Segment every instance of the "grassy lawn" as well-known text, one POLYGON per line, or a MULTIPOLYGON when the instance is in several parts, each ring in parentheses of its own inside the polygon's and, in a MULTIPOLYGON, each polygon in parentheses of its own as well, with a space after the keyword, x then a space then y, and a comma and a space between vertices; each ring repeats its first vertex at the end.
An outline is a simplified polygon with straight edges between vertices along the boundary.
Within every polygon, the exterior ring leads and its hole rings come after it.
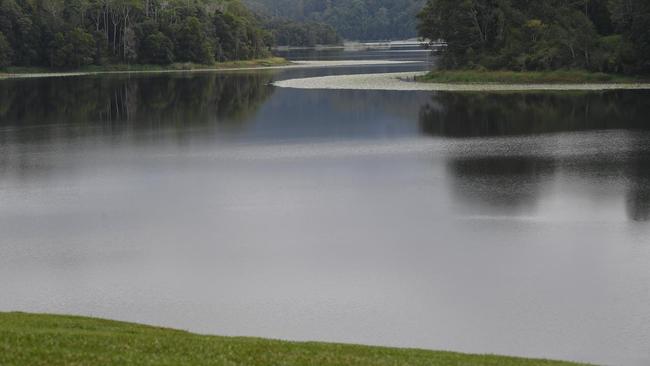
POLYGON ((103 72, 133 72, 144 71, 148 72, 163 71, 203 70, 221 70, 228 69, 249 68, 283 66, 291 64, 286 59, 279 57, 272 57, 262 59, 235 61, 217 63, 212 65, 205 65, 190 63, 175 63, 168 65, 147 65, 135 64, 131 65, 123 64, 116 64, 100 66, 95 65, 85 66, 76 70, 65 70, 35 67, 9 67, 4 70, 0 70, 0 77, 15 74, 65 73, 76 72, 98 73, 103 72))
POLYGON ((637 78, 619 75, 600 73, 595 73, 577 70, 568 70, 529 72, 503 71, 459 70, 436 70, 420 78, 419 81, 435 83, 490 83, 513 84, 573 84, 596 83, 631 83, 648 81, 648 79, 637 78))
POLYGON ((0 313, 0 365, 6 366, 13 365, 230 365, 254 366, 311 365, 370 365, 374 366, 431 365, 467 366, 472 365, 497 365, 501 366, 522 365, 529 366, 554 365, 576 365, 572 363, 481 355, 467 355, 455 353, 318 343, 297 343, 251 338, 233 338, 197 335, 182 331, 97 319, 67 316, 43 315, 19 313, 0 313))

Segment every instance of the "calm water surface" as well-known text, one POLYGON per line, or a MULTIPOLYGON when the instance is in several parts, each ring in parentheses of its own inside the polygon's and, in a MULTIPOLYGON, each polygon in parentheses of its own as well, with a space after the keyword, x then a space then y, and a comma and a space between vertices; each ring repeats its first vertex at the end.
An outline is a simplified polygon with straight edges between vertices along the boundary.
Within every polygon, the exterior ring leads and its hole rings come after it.
MULTIPOLYGON (((271 72, 206 73, 0 80, 0 310, 83 314, 176 327, 204 333, 360 343, 568 359, 616 365, 649 365, 650 357, 650 93, 642 91, 580 93, 466 94, 417 92, 293 90, 270 87, 272 80, 323 75, 427 69, 427 64, 290 70, 271 72)), ((291 54, 293 58, 426 59, 426 53, 378 51, 359 53, 291 54)))

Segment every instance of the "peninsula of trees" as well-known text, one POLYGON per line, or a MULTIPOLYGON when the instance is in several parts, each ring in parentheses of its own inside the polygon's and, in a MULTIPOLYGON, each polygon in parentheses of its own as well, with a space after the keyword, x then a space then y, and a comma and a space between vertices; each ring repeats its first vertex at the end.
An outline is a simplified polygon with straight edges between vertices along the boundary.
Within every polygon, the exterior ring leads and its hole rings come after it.
POLYGON ((169 64, 173 62, 186 62, 202 64, 212 64, 216 61, 246 60, 267 57, 273 40, 271 34, 260 27, 259 20, 238 0, 0 0, 0 68, 11 66, 33 66, 57 68, 78 68, 88 65, 102 65, 123 63, 157 64, 169 64))
POLYGON ((473 69, 535 71, 566 69, 578 69, 599 72, 637 75, 650 73, 650 1, 645 0, 428 0, 420 14, 418 28, 420 36, 433 40, 444 39, 448 45, 442 52, 440 66, 444 69, 473 69))

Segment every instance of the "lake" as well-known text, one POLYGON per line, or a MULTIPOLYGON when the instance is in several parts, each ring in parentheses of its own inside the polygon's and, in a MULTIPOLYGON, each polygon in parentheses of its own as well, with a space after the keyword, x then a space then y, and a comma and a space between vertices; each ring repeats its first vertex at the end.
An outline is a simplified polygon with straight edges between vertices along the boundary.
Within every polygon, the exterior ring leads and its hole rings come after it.
POLYGON ((143 74, 0 80, 0 309, 95 316, 185 329, 200 333, 341 342, 552 358, 618 365, 650 365, 650 95, 649 91, 486 93, 318 90, 285 89, 272 86, 272 81, 314 76, 427 70, 436 60, 423 51, 402 49, 353 52, 288 52, 291 59, 414 60, 421 63, 236 72, 143 74))

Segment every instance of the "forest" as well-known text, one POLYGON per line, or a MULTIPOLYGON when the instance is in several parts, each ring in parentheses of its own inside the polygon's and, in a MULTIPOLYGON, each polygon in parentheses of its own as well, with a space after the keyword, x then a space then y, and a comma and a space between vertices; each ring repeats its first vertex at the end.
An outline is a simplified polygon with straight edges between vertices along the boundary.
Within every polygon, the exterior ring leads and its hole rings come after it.
POLYGON ((263 27, 271 33, 275 46, 313 47, 319 45, 339 45, 342 41, 335 29, 327 24, 309 21, 298 21, 262 16, 265 19, 263 27))
POLYGON ((77 68, 87 65, 101 65, 121 63, 168 64, 175 62, 188 62, 202 64, 211 64, 217 61, 241 60, 266 57, 273 40, 269 32, 262 29, 257 19, 239 0, 24 0, 0 0, 0 68, 11 66, 35 66, 55 68, 77 68))
POLYGON ((535 70, 580 69, 592 71, 638 75, 650 73, 650 1, 646 0, 472 0, 429 0, 418 16, 418 30, 421 37, 434 40, 444 39, 448 46, 442 51, 440 67, 448 69, 472 68, 476 69, 529 71, 535 70))
POLYGON ((412 38, 417 36, 416 27, 416 16, 423 7, 425 0, 244 0, 251 10, 276 18, 303 21, 310 21, 327 24, 333 27, 342 38, 349 40, 391 40, 412 38))

